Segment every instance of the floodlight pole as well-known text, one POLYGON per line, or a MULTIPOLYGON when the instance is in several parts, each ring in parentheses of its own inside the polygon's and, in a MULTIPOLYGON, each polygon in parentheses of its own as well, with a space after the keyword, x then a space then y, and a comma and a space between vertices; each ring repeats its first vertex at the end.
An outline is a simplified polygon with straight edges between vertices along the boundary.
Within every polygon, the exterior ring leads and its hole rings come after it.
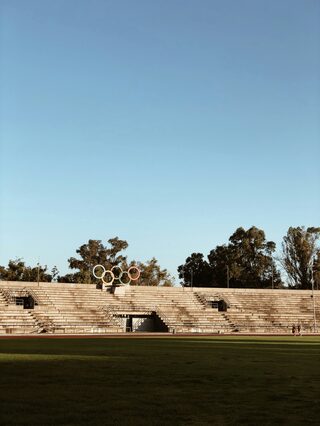
POLYGON ((273 290, 274 288, 274 259, 272 253, 270 255, 272 263, 271 264, 271 284, 273 290))
POLYGON ((40 275, 40 264, 38 261, 37 267, 38 265, 37 270, 37 281, 39 287, 40 275))
POLYGON ((229 283, 230 279, 229 272, 229 266, 228 265, 226 266, 227 270, 227 288, 229 288, 229 283))
POLYGON ((313 311, 314 327, 314 332, 315 334, 317 329, 316 324, 316 308, 314 292, 314 281, 312 278, 312 291, 313 307, 313 311))

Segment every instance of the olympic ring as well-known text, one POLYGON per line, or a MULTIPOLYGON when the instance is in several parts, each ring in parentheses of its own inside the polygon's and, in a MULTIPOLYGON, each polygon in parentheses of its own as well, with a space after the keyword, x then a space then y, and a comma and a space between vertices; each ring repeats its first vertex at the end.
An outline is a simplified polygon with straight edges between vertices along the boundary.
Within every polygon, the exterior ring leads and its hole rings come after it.
POLYGON ((104 266, 100 264, 96 264, 93 268, 92 272, 95 278, 99 279, 100 280, 101 279, 104 284, 107 285, 112 285, 115 280, 119 281, 121 285, 128 285, 132 282, 130 281, 135 281, 139 279, 141 272, 138 267, 134 266, 129 267, 128 271, 123 271, 121 267, 116 265, 115 265, 110 269, 112 270, 106 270, 104 266), (102 268, 103 271, 101 275, 97 275, 96 270, 98 268, 102 268), (122 278, 123 278, 124 274, 128 276, 128 282, 123 282, 122 278), (106 274, 110 274, 111 280, 105 280, 105 278, 106 274), (118 274, 113 271, 118 270, 119 272, 118 274), (131 271, 136 271, 136 274, 135 274, 131 271))
POLYGON ((131 280, 127 271, 123 271, 123 273, 122 273, 120 278, 119 276, 119 280, 121 284, 126 285, 130 284, 131 280), (124 282, 123 283, 122 278, 125 273, 128 277, 129 279, 129 281, 128 282, 124 282))
POLYGON ((104 276, 103 274, 102 280, 105 285, 112 285, 113 281, 114 283, 115 277, 112 271, 108 270, 106 270, 104 276), (106 273, 109 273, 110 274, 112 279, 110 280, 112 281, 105 281, 104 278, 106 273))
POLYGON ((114 281, 115 277, 112 271, 108 270, 106 270, 104 266, 100 264, 97 264, 93 269, 93 274, 95 278, 100 279, 102 280, 105 285, 111 285, 114 281), (100 277, 96 273, 96 268, 98 268, 99 267, 103 269, 103 271, 100 277), (108 272, 111 276, 111 281, 105 281, 105 276, 108 272))
POLYGON ((141 272, 136 266, 132 266, 128 269, 128 273, 130 280, 135 281, 139 279, 141 272), (132 277, 131 269, 132 271, 133 269, 137 271, 137 277, 135 278, 132 277))
POLYGON ((103 265, 98 264, 96 265, 95 265, 93 269, 93 273, 94 277, 98 279, 102 279, 104 276, 106 272, 106 271, 103 265), (103 272, 101 277, 100 277, 95 274, 95 269, 99 267, 103 269, 103 272))
POLYGON ((123 274, 123 271, 121 267, 116 265, 112 267, 111 270, 113 273, 115 277, 115 278, 120 280, 123 274), (116 269, 120 270, 120 273, 116 275, 114 271, 116 269))

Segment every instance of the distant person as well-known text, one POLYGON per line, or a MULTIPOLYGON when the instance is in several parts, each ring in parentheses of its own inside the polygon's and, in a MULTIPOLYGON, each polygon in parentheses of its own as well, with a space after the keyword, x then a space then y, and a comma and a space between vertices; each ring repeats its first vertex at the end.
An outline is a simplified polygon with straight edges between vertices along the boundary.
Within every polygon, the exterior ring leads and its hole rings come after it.
POLYGON ((294 323, 292 326, 292 334, 295 335, 296 329, 296 327, 294 323))
POLYGON ((297 327, 298 334, 300 337, 301 333, 301 327, 299 323, 297 327))

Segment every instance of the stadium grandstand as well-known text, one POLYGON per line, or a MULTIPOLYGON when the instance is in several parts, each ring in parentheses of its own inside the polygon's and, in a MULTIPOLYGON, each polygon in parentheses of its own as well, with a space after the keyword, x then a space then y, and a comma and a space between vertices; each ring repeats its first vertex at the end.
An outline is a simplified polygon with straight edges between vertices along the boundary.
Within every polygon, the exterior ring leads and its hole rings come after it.
POLYGON ((210 288, 155 287, 135 286, 116 287, 113 291, 103 289, 97 289, 96 285, 51 283, 17 282, 0 281, 0 334, 36 334, 40 333, 71 334, 90 334, 144 332, 237 334, 245 333, 256 334, 291 334, 294 325, 304 334, 317 332, 317 318, 320 318, 320 291, 296 290, 277 290, 210 288))

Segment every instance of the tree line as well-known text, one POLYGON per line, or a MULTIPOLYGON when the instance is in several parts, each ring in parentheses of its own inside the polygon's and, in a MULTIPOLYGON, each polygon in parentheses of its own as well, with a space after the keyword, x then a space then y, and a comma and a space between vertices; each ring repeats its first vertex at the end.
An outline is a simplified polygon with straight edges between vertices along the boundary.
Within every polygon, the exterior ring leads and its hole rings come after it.
POLYGON ((286 287, 298 289, 311 289, 313 284, 315 289, 320 289, 320 249, 318 243, 320 235, 320 228, 312 227, 290 227, 282 242, 282 250, 279 256, 275 256, 276 244, 272 241, 267 241, 264 231, 253 226, 246 230, 240 226, 230 237, 228 244, 219 245, 212 249, 206 257, 201 253, 192 253, 186 260, 184 264, 178 267, 179 277, 182 281, 182 285, 188 287, 219 287, 242 288, 282 288, 286 287), (285 274, 287 280, 283 281, 281 271, 285 274))
MULTIPOLYGON (((178 267, 178 273, 182 286, 189 287, 219 287, 242 288, 282 288, 286 287, 298 289, 320 289, 320 250, 319 246, 320 228, 312 227, 290 227, 283 239, 281 253, 275 256, 276 244, 272 241, 267 240, 264 231, 253 226, 246 230, 240 227, 231 235, 227 244, 219 245, 210 251, 206 257, 201 253, 192 253, 183 264, 178 267), (286 278, 283 280, 284 273, 286 278)), ((99 280, 92 275, 93 267, 98 264, 103 265, 107 271, 116 265, 125 270, 134 265, 140 269, 141 275, 138 281, 130 284, 157 286, 174 286, 174 279, 166 269, 162 269, 154 257, 145 263, 138 261, 129 261, 124 253, 128 246, 127 241, 115 237, 108 240, 105 246, 101 240, 91 239, 76 250, 78 257, 70 257, 68 261, 69 267, 73 272, 62 276, 55 265, 50 272, 46 265, 27 266, 22 259, 10 260, 7 266, 0 266, 0 280, 15 281, 31 281, 99 284, 99 280)))
MULTIPOLYGON (((95 265, 99 264, 103 266, 108 270, 115 266, 120 266, 122 270, 126 270, 133 265, 137 266, 141 272, 138 285, 161 286, 174 286, 174 279, 166 269, 162 269, 157 261, 154 257, 144 263, 139 261, 128 261, 124 253, 128 246, 127 241, 115 237, 108 240, 108 245, 104 245, 101 240, 95 240, 91 239, 76 250, 78 257, 70 257, 68 260, 69 268, 75 272, 64 275, 60 275, 56 266, 49 272, 47 266, 38 265, 33 267, 27 266, 22 259, 10 260, 7 267, 0 266, 0 280, 15 281, 28 281, 76 283, 85 283, 98 284, 102 282, 94 276, 92 271, 95 265)), ((135 285, 134 280, 130 284, 135 285)))

